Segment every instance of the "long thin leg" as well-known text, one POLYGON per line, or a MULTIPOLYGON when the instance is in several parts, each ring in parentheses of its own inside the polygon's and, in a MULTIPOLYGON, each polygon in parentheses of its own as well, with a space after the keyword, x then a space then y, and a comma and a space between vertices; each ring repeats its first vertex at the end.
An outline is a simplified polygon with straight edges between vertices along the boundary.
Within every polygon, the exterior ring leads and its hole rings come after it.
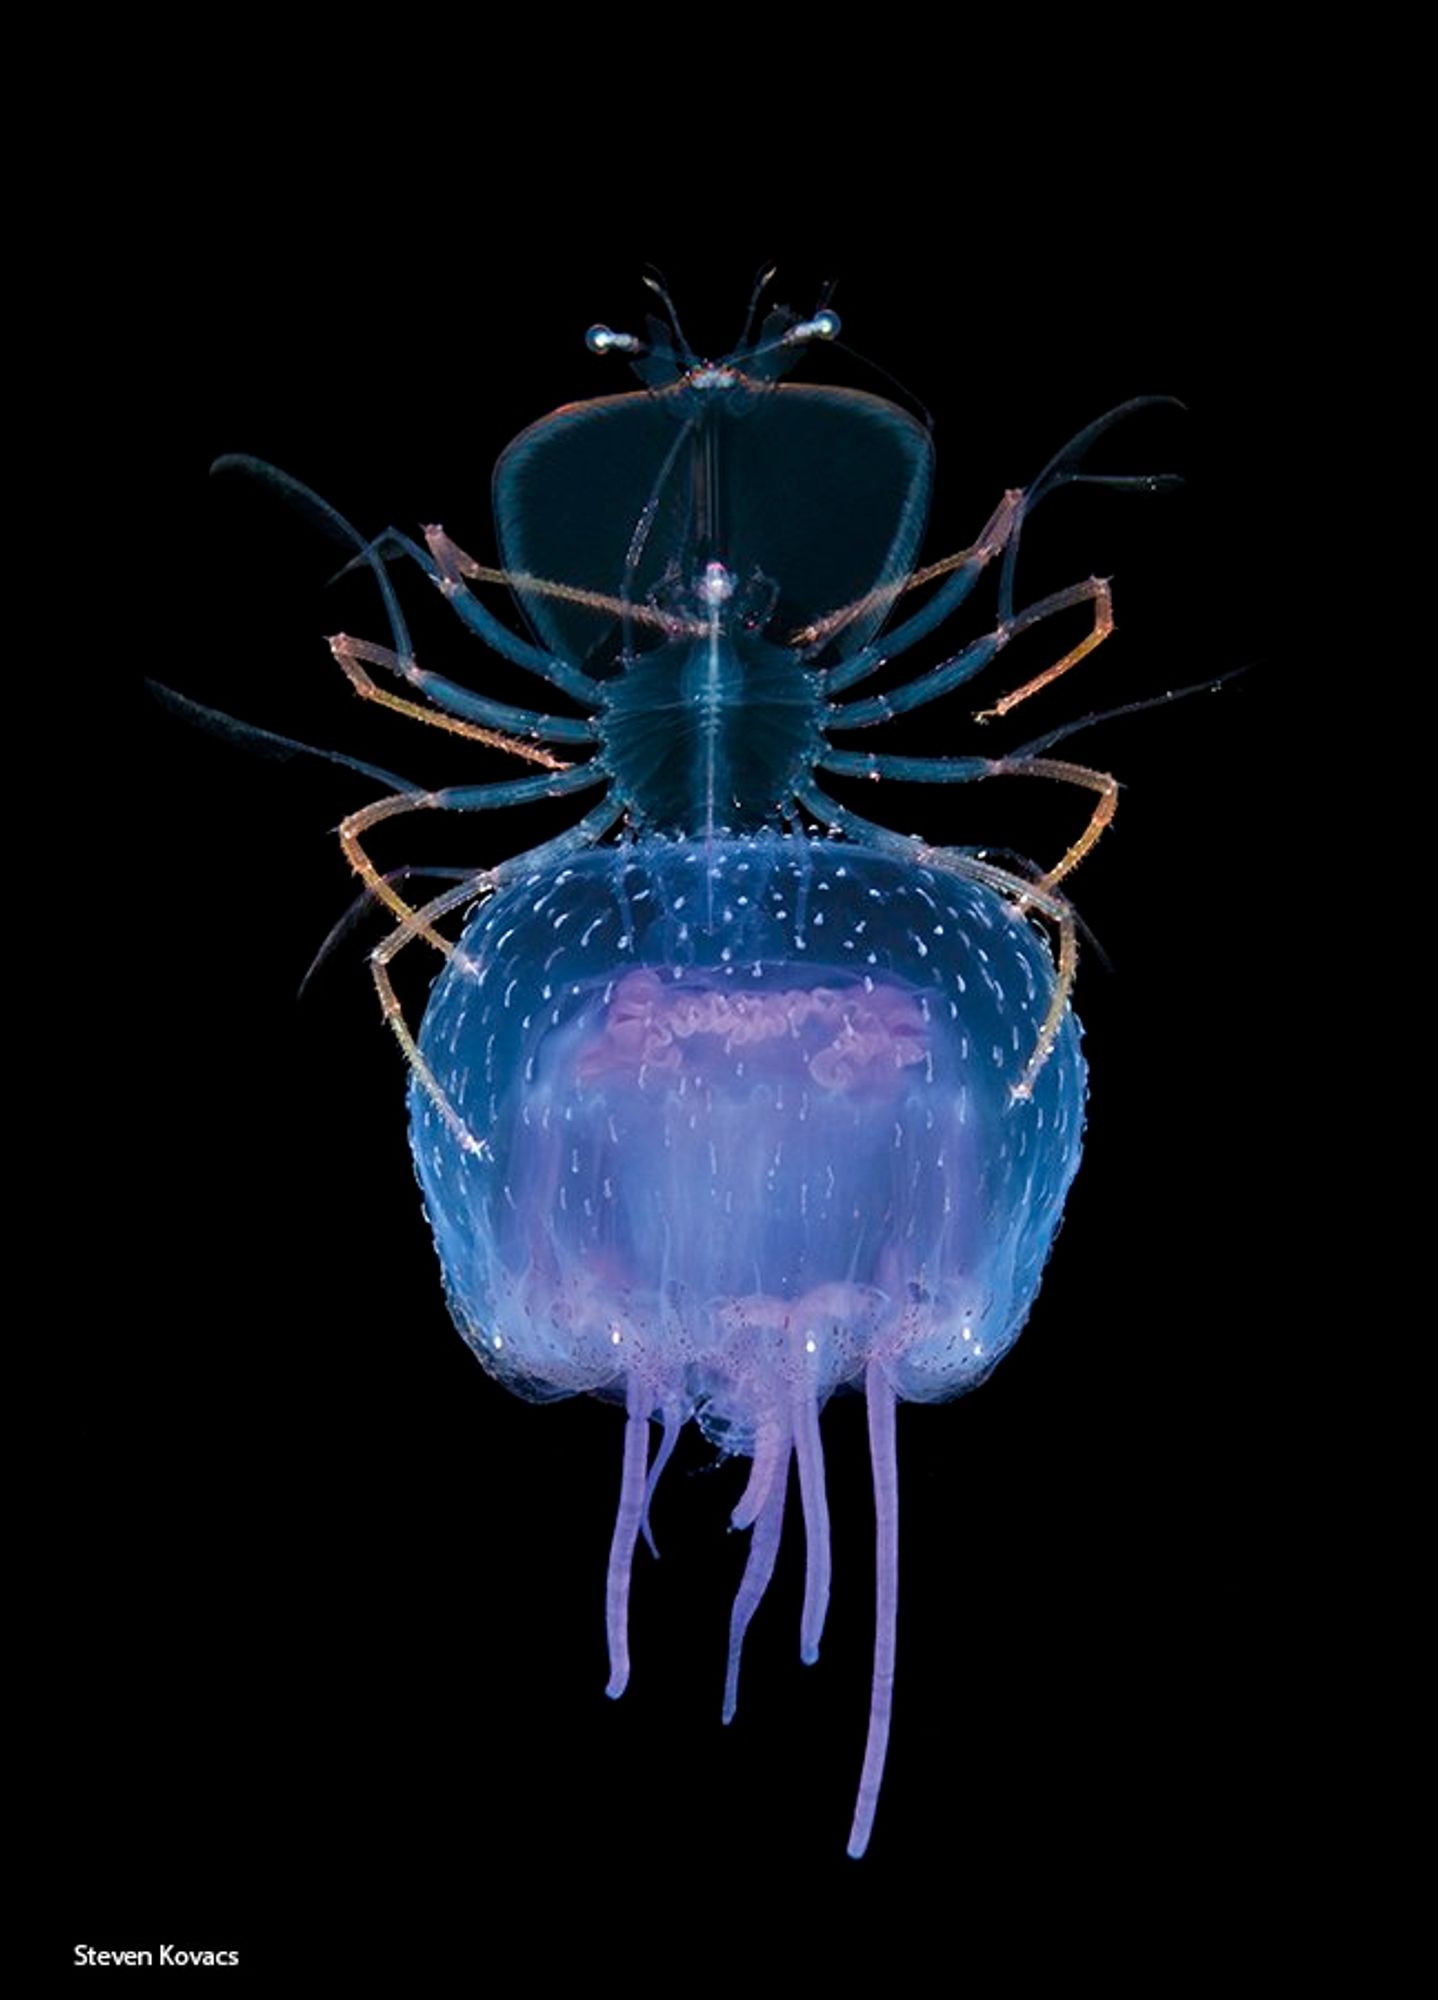
POLYGON ((1005 695, 990 708, 977 713, 975 719, 980 722, 1000 718, 1035 694, 1058 680, 1109 637, 1114 628, 1110 580, 1090 577, 1086 582, 1074 585, 1041 600, 1010 621, 1005 629, 1009 638, 1046 617, 1076 604, 1091 601, 1094 607, 1094 622, 1092 630, 1062 657, 1018 688, 1005 695))
POLYGON ((912 573, 827 616, 795 636, 793 643, 804 645, 819 642, 889 599, 951 571, 950 579, 919 612, 833 668, 827 684, 831 693, 839 692, 927 636, 961 605, 993 557, 1002 555, 999 590, 999 625, 1014 628, 1014 581, 1023 525, 1046 495, 1067 484, 1089 484, 1157 493, 1182 483, 1172 475, 1090 475, 1077 469, 1085 453, 1107 430, 1142 408, 1176 403, 1172 397, 1136 398, 1103 415, 1077 434, 1026 489, 1008 491, 973 548, 912 573))
POLYGON ((825 677, 826 693, 837 694, 919 641, 957 610, 969 595, 993 558, 1004 550, 1022 517, 1023 493, 1013 489, 1006 493, 976 542, 971 547, 911 573, 826 616, 795 635, 790 642, 810 648, 821 645, 846 626, 873 613, 908 590, 947 575, 950 579, 922 610, 891 631, 833 667, 825 677))
POLYGON ((1054 593, 974 641, 954 657, 884 695, 831 707, 825 729, 846 729, 871 726, 941 697, 982 670, 1018 633, 1059 612, 1087 602, 1094 604, 1094 629, 1058 660, 975 718, 982 721, 1001 716, 1066 673, 1105 640, 1113 630, 1112 601, 1108 579, 1092 578, 1054 593))
MULTIPOLYGON (((412 653, 406 625, 385 561, 386 552, 402 553, 411 558, 438 586, 442 582, 432 558, 410 538, 392 528, 368 542, 348 520, 310 488, 279 469, 247 455, 226 455, 215 461, 211 472, 241 470, 274 486, 311 515, 332 535, 357 551, 349 567, 364 564, 371 569, 383 599, 396 652, 405 657, 412 653)), ((512 634, 473 597, 465 607, 456 606, 465 623, 495 652, 556 685, 586 707, 597 706, 595 683, 577 668, 512 634)))
POLYGON ((385 1020, 395 1034, 408 1065, 454 1136, 465 1150, 481 1157, 486 1149, 483 1140, 471 1132, 434 1075, 404 1017, 402 1006, 388 969, 398 951, 417 937, 431 938, 440 935, 432 928, 444 917, 487 893, 492 886, 489 876, 482 873, 469 878, 411 912, 410 918, 388 934, 370 956, 370 967, 385 1020))
POLYGON ((1002 896, 1021 899, 1057 924, 1070 912, 1063 896, 994 864, 977 851, 929 844, 917 836, 899 834, 843 806, 811 780, 799 783, 793 795, 808 815, 831 828, 910 865, 932 867, 990 887, 1002 896))
MULTIPOLYGON (((503 586, 515 592, 560 601, 656 629, 668 636, 703 636, 707 628, 700 619, 687 619, 654 606, 634 603, 626 597, 482 564, 465 552, 438 526, 429 526, 423 532, 438 575, 440 589, 461 617, 467 617, 462 605, 473 598, 462 582, 464 578, 503 586)), ((596 706, 598 688, 591 680, 587 705, 596 706)))
POLYGON ((1041 880, 1030 882, 976 854, 957 849, 931 846, 916 837, 899 835, 843 807, 810 781, 795 788, 799 803, 823 823, 909 863, 945 870, 988 887, 1014 902, 1022 911, 1037 910, 1056 924, 1059 936, 1055 987, 1024 1072, 1010 1094, 1017 1100, 1027 1099, 1055 1044, 1069 1000, 1077 970, 1077 933, 1072 909, 1064 896, 1041 880))
POLYGON ((885 722, 897 715, 937 699, 985 669, 1007 642, 1008 635, 1002 626, 973 640, 952 658, 887 693, 851 702, 830 704, 823 726, 825 732, 867 727, 885 722))
POLYGON ((433 927, 455 909, 499 889, 526 871, 550 868, 566 856, 600 839, 623 813, 623 805, 606 798, 566 832, 491 869, 480 872, 414 911, 398 899, 405 914, 370 956, 371 971, 385 1019, 394 1032, 409 1065, 463 1149, 481 1157, 486 1151, 486 1140, 472 1132, 450 1102, 426 1063, 408 1026, 388 969, 399 952, 418 937, 438 943, 448 955, 455 949, 433 927))
POLYGON ((1038 876, 1038 887, 1049 889, 1069 874, 1089 852, 1115 815, 1119 790, 1118 781, 1106 773, 1066 761, 1022 756, 1001 759, 904 757, 830 751, 818 760, 818 769, 840 775, 916 783, 961 783, 1005 776, 1032 776, 1073 784, 1098 794, 1098 801, 1082 834, 1069 848, 1058 863, 1038 876))
POLYGON ((227 740, 283 760, 296 755, 309 756, 347 768, 395 792, 420 794, 424 788, 393 772, 343 752, 312 745, 244 721, 201 704, 149 678, 144 684, 153 697, 188 723, 227 740))
MULTIPOLYGON (((490 646, 496 645, 494 633, 504 631, 462 579, 467 575, 486 580, 500 576, 509 581, 508 573, 490 571, 460 550, 437 526, 425 529, 434 579, 458 617, 490 646)), ((517 584, 538 594, 550 594, 589 603, 627 621, 668 623, 663 614, 629 604, 623 597, 616 599, 583 591, 577 587, 547 584, 544 580, 528 578, 517 584)), ((597 683, 579 668, 548 654, 541 656, 550 662, 546 676, 590 707, 597 705, 597 683)))
POLYGON ((849 752, 829 749, 817 760, 817 768, 838 775, 876 780, 886 779, 912 783, 965 783, 980 780, 992 773, 993 760, 983 757, 949 758, 907 757, 866 752, 849 752))
POLYGON ((1036 886, 1049 891, 1083 860, 1112 821, 1117 807, 1119 788, 1118 781, 1108 773, 1062 760, 1021 758, 995 760, 989 774, 1038 777, 1078 786, 1096 793, 1098 798, 1085 828, 1057 863, 1043 874, 1036 886))
MULTIPOLYGON (((551 774, 480 787, 448 788, 430 792, 397 794, 378 800, 350 815, 341 824, 338 835, 347 860, 372 894, 394 914, 402 926, 412 926, 416 914, 371 860, 362 843, 363 836, 381 822, 412 811, 430 809, 470 811, 502 807, 561 796, 606 782, 608 774, 599 764, 585 764, 551 774)), ((427 926, 416 932, 447 957, 452 947, 449 942, 427 926)))
MULTIPOLYGON (((1087 425, 1059 451, 1025 492, 1025 512, 1026 516, 1051 492, 1070 484, 1098 485, 1114 489, 1156 493, 1182 486, 1182 478, 1172 474, 1142 475, 1085 474, 1079 468, 1083 457, 1094 442, 1120 422, 1141 409, 1164 406, 1184 408, 1177 398, 1166 396, 1147 396, 1128 400, 1087 425)), ((1014 616, 1014 583, 1020 537, 1015 533, 1005 550, 999 584, 999 614, 1001 622, 1010 622, 1014 616)))
MULTIPOLYGON (((429 930, 436 918, 467 901, 494 893, 522 875, 547 871, 568 855, 598 842, 624 813, 624 802, 606 798, 565 832, 488 869, 475 872, 457 888, 414 910, 404 906, 404 914, 394 930, 386 935, 372 955, 372 965, 388 966, 400 950, 420 936, 429 940, 429 930)), ((457 950, 441 937, 446 956, 457 950)))
MULTIPOLYGON (((296 997, 302 997, 310 983, 340 944, 374 908, 374 899, 368 890, 362 890, 332 927, 313 957, 298 988, 296 997)), ((384 870, 384 879, 397 888, 412 880, 426 880, 473 884, 476 872, 472 866, 464 867, 414 864, 384 870)))
POLYGON ((413 657, 342 633, 329 638, 331 653, 361 697, 422 722, 554 768, 564 768, 558 758, 532 741, 516 741, 516 736, 590 745, 596 740, 593 724, 589 719, 558 717, 481 697, 420 666, 413 657), (365 670, 373 665, 415 686, 442 714, 381 688, 365 670))
POLYGON ((628 1641, 628 1607, 633 1557, 642 1514, 649 1425, 648 1396, 643 1384, 632 1376, 628 1384, 627 1412, 620 1495, 611 1544, 606 1589, 606 1617, 610 1670, 606 1693, 612 1700, 621 1697, 627 1685, 630 1669, 628 1641))
POLYGON ((876 1597, 875 1646, 868 1736, 847 1852, 851 1858, 860 1859, 866 1850, 872 1830, 883 1776, 891 1721, 896 1652, 898 1560, 898 1493, 895 1430, 895 1396, 878 1359, 870 1360, 865 1378, 876 1515, 876 1597))

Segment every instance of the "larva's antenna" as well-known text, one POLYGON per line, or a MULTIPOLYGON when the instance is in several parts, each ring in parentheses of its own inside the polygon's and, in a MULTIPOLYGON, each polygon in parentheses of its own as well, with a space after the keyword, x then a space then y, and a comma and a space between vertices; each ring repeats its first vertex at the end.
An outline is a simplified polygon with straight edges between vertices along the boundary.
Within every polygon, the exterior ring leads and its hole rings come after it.
POLYGON ((694 353, 683 333, 671 296, 661 273, 651 266, 642 275, 642 280, 646 287, 656 295, 665 309, 677 349, 688 357, 694 353))
POLYGON ((762 296, 775 277, 778 266, 767 260, 757 274, 739 344, 740 351, 749 348, 753 335, 755 321, 762 296))

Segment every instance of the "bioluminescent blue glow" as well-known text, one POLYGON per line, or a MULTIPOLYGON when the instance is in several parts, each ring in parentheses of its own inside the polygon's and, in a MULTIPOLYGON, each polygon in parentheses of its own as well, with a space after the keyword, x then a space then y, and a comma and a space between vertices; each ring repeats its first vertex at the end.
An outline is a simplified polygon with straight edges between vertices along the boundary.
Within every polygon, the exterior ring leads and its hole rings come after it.
POLYGON ((494 487, 501 566, 476 563, 438 527, 367 541, 315 496, 270 473, 359 551, 384 593, 390 643, 335 638, 333 652, 359 693, 539 767, 522 779, 433 790, 401 784, 344 822, 345 853, 397 926, 372 956, 380 996, 411 1063, 412 1146, 451 1308, 465 1339, 496 1379, 531 1399, 593 1392, 627 1411, 607 1591, 611 1696, 628 1687, 630 1572, 659 1475, 686 1421, 753 1468, 732 1520, 752 1538, 732 1617, 721 1714, 735 1714, 743 1639, 772 1574, 794 1469, 808 1557, 798 1647, 816 1661, 832 1579, 820 1413, 847 1386, 867 1397, 877 1536, 877 1608, 870 1723, 848 1851, 863 1854, 876 1819, 893 1700, 898 1566, 897 1400, 948 1398, 977 1383, 1012 1344, 1029 1314, 1081 1154, 1086 1074, 1069 1000, 1077 947, 1063 881, 1109 823, 1117 791, 1108 775, 1048 755, 1064 731, 1001 756, 916 756, 867 747, 893 718, 941 700, 992 664, 1013 636, 1065 610, 1088 617, 1086 637, 987 711, 999 717, 1077 664, 1111 629, 1108 583, 1090 578, 1024 606, 1015 593, 1020 531, 1039 500, 1070 481, 1154 488, 1161 479, 1093 479, 1081 461, 1132 403, 1089 426, 1027 489, 1003 494, 969 548, 916 569, 933 468, 929 430, 892 403, 854 390, 789 385, 778 377, 838 323, 826 306, 805 322, 780 308, 721 363, 693 353, 673 317, 644 341, 595 328, 589 345, 632 355, 645 388, 562 409, 522 434, 501 458, 494 487), (959 785, 999 776, 1038 777, 1085 793, 1088 824, 1055 863, 1032 867, 904 837, 835 798, 829 778, 959 785), (473 812, 586 794, 572 829, 419 901, 370 858, 371 830, 419 811, 473 812), (496 700, 438 675, 415 656, 396 586, 400 564, 416 564, 476 637, 545 687, 540 708, 496 700), (935 636, 986 577, 998 592, 988 629, 904 678, 878 671, 935 636), (420 1031, 406 1027, 391 968, 416 943, 445 954, 420 1031), (482 585, 508 586, 529 629, 521 637, 482 603, 482 585))

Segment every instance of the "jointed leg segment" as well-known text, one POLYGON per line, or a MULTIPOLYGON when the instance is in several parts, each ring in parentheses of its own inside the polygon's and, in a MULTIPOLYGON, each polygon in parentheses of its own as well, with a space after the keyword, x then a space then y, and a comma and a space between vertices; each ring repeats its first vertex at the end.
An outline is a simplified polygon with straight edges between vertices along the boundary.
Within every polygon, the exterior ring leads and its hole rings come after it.
MULTIPOLYGON (((372 665, 394 673, 453 711, 465 693, 448 682, 419 668, 415 660, 403 658, 392 650, 339 633, 328 640, 333 657, 360 696, 414 720, 553 769, 567 768, 562 760, 536 743, 523 741, 493 728, 414 703, 379 686, 365 669, 372 665)), ((466 703, 467 712, 481 711, 492 715, 504 706, 471 698, 466 703)), ((526 726, 525 712, 514 710, 505 718, 515 726, 526 726)))
POLYGON ((801 805, 820 821, 910 863, 950 872, 993 889, 1024 912, 1037 911, 1054 923, 1059 934, 1055 987, 1021 1078, 1011 1091, 1015 1099, 1027 1099, 1052 1050, 1070 999, 1077 968, 1077 934, 1072 907, 1045 877, 1033 883, 973 852, 928 844, 916 837, 899 835, 845 808, 810 781, 795 791, 801 805))
POLYGON ((977 713, 974 719, 981 722, 1002 717, 1033 695, 1058 680, 1106 639, 1114 628, 1110 580, 1101 578, 1092 578, 1050 595, 1019 614, 1003 628, 1007 639, 1045 618, 1071 606, 1091 600, 1094 607, 1094 625, 1089 634, 1054 663, 1024 684, 1004 696, 990 708, 977 713))
MULTIPOLYGON (((433 1075, 406 1020, 388 968, 400 951, 420 937, 451 957, 456 948, 434 927, 444 916, 500 888, 526 870, 539 870, 603 835, 622 814, 622 806, 605 799, 565 833, 494 868, 480 871, 415 909, 406 904, 353 838, 345 851, 366 884, 400 919, 371 955, 371 970, 383 1013, 415 1075, 464 1150, 480 1155, 486 1150, 483 1138, 471 1131, 433 1075)), ((383 799, 345 823, 341 836, 358 821, 364 822, 359 831, 394 815, 408 803, 439 807, 461 803, 464 793, 425 794, 416 800, 383 799)))
POLYGON ((554 769, 565 768, 563 761, 532 739, 539 737, 582 744, 593 743, 595 733, 587 720, 550 716, 482 698, 421 667, 412 656, 340 633, 328 640, 332 654, 359 695, 407 717, 554 769), (378 686, 365 669, 372 665, 410 683, 445 713, 419 705, 378 686))

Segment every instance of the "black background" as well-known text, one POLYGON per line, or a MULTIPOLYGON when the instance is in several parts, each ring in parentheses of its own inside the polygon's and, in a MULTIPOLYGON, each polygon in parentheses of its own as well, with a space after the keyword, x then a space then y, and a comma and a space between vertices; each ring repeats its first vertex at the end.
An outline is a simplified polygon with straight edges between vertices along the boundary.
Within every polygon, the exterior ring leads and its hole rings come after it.
MULTIPOLYGON (((118 249, 134 304, 110 387, 128 443, 101 478, 105 552, 120 557, 103 624, 104 696, 80 718, 106 810, 92 837, 104 963, 74 969, 82 1030, 66 1072, 82 1134, 55 1195, 70 1388, 60 1427, 53 1739, 72 1938, 97 1944, 242 1941, 248 1964, 395 1939, 406 1963, 440 1966, 477 1923, 550 1952, 557 1912, 723 1923, 714 1896, 892 1915, 916 1896, 1023 1948, 1022 1911, 1041 1904, 1056 1928, 1191 1930, 1215 1893, 1256 1897, 1306 1781, 1293 1685, 1305 1559, 1295 1554, 1292 1441, 1275 1393, 1300 1337, 1274 1195, 1291 1129, 1294 978, 1309 944, 1291 889, 1308 809, 1291 777, 1295 666, 1284 622, 1301 584, 1283 523, 1296 420, 1285 384, 1306 281, 1301 251, 1256 208, 1132 180, 983 217, 942 191, 824 195, 784 212, 707 187, 630 197, 611 182, 483 217, 430 188, 355 197, 274 161, 260 180, 215 180, 201 233, 148 218, 118 249), (1109 469, 1185 471, 1181 496, 1059 495, 1034 521, 1024 595, 1112 572, 1120 633, 1001 739, 1013 744, 1070 716, 1251 664, 1226 690, 1097 729, 1071 747, 1126 781, 1117 827, 1072 885, 1091 932, 1077 997, 1092 1074, 1087 1156, 1029 1329, 978 1396, 901 1414, 902 1566, 899 1686, 888 1776, 869 1858, 842 1854, 864 1737, 872 1622, 872 1519, 861 1402, 843 1397, 825 1414, 837 1586, 821 1665, 798 1665, 798 1516, 748 1647, 738 1723, 719 1728, 724 1632, 745 1548, 724 1526, 743 1476, 687 1438, 655 1509, 663 1561, 637 1560, 630 1692, 604 1700, 603 1587, 622 1426, 608 1406, 524 1406, 487 1381, 449 1324, 407 1151, 402 1064, 374 1006, 358 931, 294 994, 352 887, 330 830, 372 788, 319 762, 272 763, 179 724, 138 689, 144 673, 232 715, 438 783, 500 776, 498 762, 355 703, 322 643, 335 627, 385 636, 364 579, 325 589, 336 553, 260 490, 206 478, 217 453, 252 452, 315 486, 364 529, 439 520, 467 549, 489 555, 488 470, 508 437, 557 403, 630 386, 621 363, 584 352, 587 323, 637 324, 644 262, 662 267, 696 347, 731 346, 759 262, 778 262, 777 296, 805 308, 832 275, 847 338, 933 412, 939 480, 931 554, 958 546, 1086 420, 1135 393, 1176 394, 1189 412, 1144 415, 1102 448, 1109 469)), ((892 799, 892 824, 1054 854, 1083 804, 998 786, 892 799)), ((485 687, 520 690, 409 586, 423 655, 485 687)), ((500 818, 444 827, 430 859, 481 864, 523 843, 500 818)), ((972 703, 925 711, 913 748, 965 751, 972 703)), ((892 393, 860 361, 818 350, 804 374, 892 393)))

